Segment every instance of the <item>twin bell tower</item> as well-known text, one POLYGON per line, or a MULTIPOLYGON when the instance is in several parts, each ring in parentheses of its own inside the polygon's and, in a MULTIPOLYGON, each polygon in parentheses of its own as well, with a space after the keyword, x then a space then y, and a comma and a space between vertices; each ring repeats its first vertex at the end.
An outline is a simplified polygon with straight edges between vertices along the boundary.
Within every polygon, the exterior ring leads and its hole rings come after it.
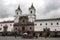
POLYGON ((28 15, 23 15, 22 12, 23 12, 20 7, 20 5, 18 5, 18 7, 15 11, 16 14, 15 17, 14 23, 18 23, 19 21, 19 17, 24 16, 28 16, 29 20, 27 21, 34 22, 36 18, 35 12, 36 14, 36 10, 34 6, 33 7, 33 2, 30 8, 29 6, 29 10, 27 11, 29 11, 28 15))

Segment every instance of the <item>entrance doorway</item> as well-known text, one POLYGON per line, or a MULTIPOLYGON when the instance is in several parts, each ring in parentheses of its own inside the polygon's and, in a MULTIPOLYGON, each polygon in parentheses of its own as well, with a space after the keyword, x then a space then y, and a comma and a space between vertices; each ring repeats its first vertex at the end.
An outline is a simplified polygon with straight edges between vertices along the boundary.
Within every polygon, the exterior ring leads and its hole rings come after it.
POLYGON ((22 27, 22 32, 25 32, 25 27, 22 27))
POLYGON ((47 28, 47 27, 43 29, 43 33, 44 31, 43 36, 49 36, 50 34, 50 28, 47 28))

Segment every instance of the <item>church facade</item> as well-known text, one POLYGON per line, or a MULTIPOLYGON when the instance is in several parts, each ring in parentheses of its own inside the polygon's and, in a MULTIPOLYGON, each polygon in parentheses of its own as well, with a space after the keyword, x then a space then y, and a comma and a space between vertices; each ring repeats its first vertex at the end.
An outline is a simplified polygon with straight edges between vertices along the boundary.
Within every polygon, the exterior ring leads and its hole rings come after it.
MULTIPOLYGON (((18 10, 17 8, 15 12, 16 12, 16 17, 14 23, 14 31, 18 33, 20 32, 22 34, 26 32, 29 33, 32 33, 34 30, 34 22, 36 18, 35 11, 36 13, 36 10, 33 5, 33 3, 29 9, 29 14, 26 15, 22 14, 22 9, 21 11, 20 6, 18 6, 18 10)), ((31 35, 32 35, 33 34, 31 34, 31 35)))
POLYGON ((8 21, 0 22, 0 32, 16 32, 18 34, 28 33, 29 35, 33 35, 33 36, 37 35, 42 36, 46 35, 47 36, 51 35, 55 36, 56 35, 60 35, 60 18, 48 19, 38 19, 40 20, 36 19, 36 10, 34 6, 33 7, 33 3, 29 9, 29 14, 22 14, 22 11, 19 4, 18 8, 15 10, 15 14, 16 13, 14 21, 8 21))

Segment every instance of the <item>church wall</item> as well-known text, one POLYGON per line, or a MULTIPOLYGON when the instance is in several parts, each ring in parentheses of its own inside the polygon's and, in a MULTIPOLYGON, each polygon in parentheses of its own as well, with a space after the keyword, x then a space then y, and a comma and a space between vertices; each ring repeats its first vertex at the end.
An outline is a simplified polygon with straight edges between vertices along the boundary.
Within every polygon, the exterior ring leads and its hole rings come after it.
POLYGON ((13 24, 15 23, 0 23, 0 28, 1 28, 0 32, 3 32, 3 26, 7 25, 8 26, 7 31, 13 31, 13 24))
POLYGON ((34 31, 43 31, 43 28, 47 28, 45 27, 50 28, 50 31, 56 31, 54 30, 59 31, 60 31, 60 20, 52 20, 48 21, 38 21, 34 22, 34 31), (51 25, 52 22, 53 25, 51 25), (47 22, 47 26, 46 24, 47 22), (57 25, 57 23, 58 23, 58 24, 57 25))
POLYGON ((27 26, 27 30, 30 31, 34 31, 34 26, 27 26))
POLYGON ((22 29, 22 27, 20 25, 19 28, 20 32, 22 29))
POLYGON ((14 23, 18 23, 19 19, 18 15, 14 20, 14 23))
MULTIPOLYGON (((25 31, 33 31, 34 29, 34 27, 32 26, 24 26, 25 27, 25 31)), ((22 28, 23 26, 20 26, 18 27, 21 32, 22 30, 22 28)))

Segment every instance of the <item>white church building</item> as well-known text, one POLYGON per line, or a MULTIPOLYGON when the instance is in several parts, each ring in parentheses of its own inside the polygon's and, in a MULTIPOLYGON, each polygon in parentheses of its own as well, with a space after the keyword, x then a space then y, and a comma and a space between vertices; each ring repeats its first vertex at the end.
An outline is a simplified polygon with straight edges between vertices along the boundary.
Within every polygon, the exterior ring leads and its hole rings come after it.
POLYGON ((7 32, 12 32, 16 30, 18 32, 18 30, 22 31, 21 30, 32 31, 37 34, 39 33, 41 36, 42 34, 52 34, 52 35, 55 34, 55 31, 58 35, 60 35, 60 18, 54 18, 54 19, 36 19, 36 10, 35 7, 33 6, 33 4, 31 5, 31 7, 29 8, 29 13, 28 14, 22 14, 22 11, 19 5, 18 8, 15 10, 15 13, 16 13, 14 21, 3 21, 3 22, 0 22, 0 32, 3 32, 4 30, 6 30, 7 32), (7 26, 7 28, 6 29, 4 29, 4 26, 7 26), (27 23, 27 26, 26 26, 26 23, 27 23), (24 26, 23 28, 22 26, 24 26), (31 23, 33 23, 31 24, 31 23), (21 26, 21 25, 23 25, 21 26), (19 29, 19 28, 21 28, 19 29), (20 30, 20 29, 22 29, 20 30), (28 23, 27 22, 28 22, 28 23), (24 23, 25 23, 25 24, 24 23), (25 25, 25 26, 24 25, 25 25), (19 26, 19 27, 18 27, 19 26), (6 29, 7 29, 7 30, 6 29))

